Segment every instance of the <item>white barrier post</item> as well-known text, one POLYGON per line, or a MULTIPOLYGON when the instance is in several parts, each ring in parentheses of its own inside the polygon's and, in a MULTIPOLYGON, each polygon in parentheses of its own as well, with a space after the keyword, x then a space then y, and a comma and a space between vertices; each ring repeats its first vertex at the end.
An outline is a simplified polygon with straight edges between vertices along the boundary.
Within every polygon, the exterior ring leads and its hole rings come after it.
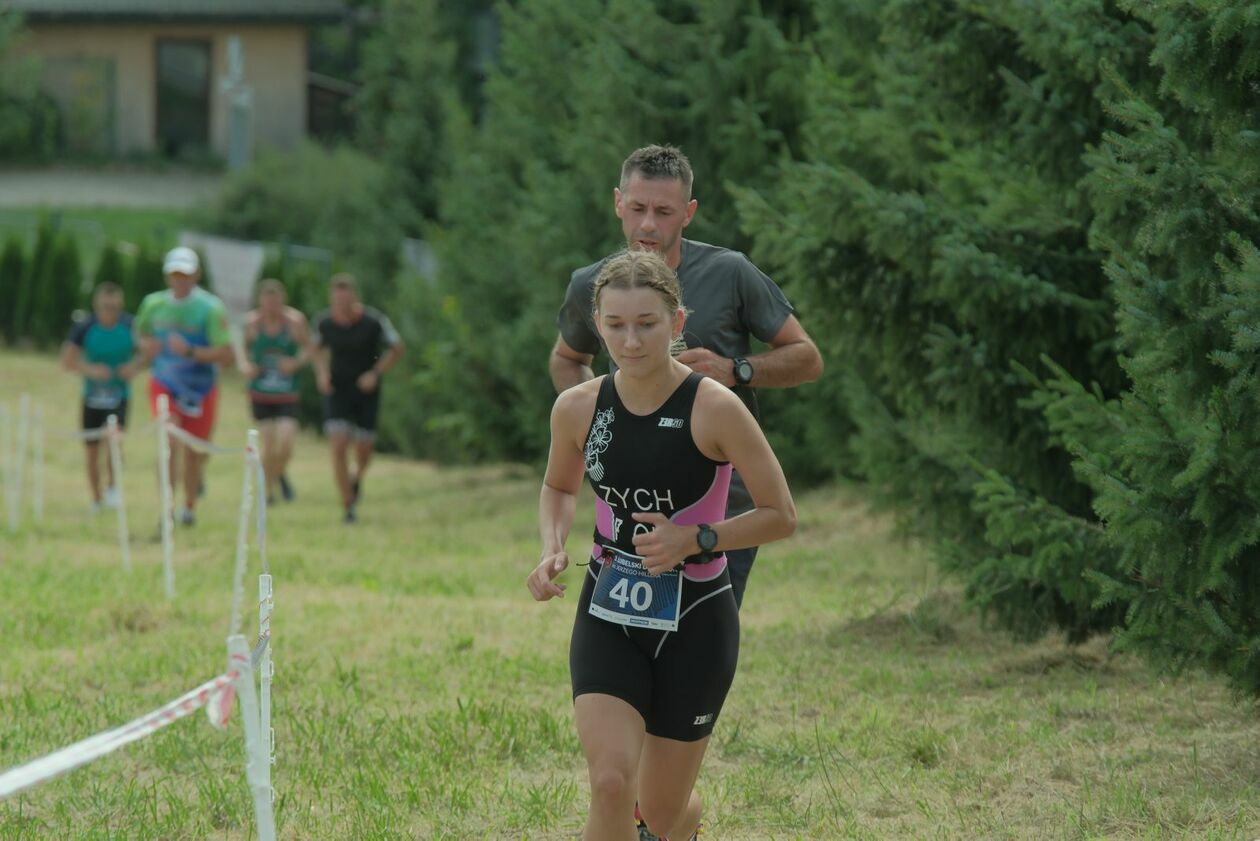
POLYGON ((36 523, 42 522, 44 509, 44 438, 42 408, 42 404, 37 404, 34 410, 33 444, 34 452, 32 460, 33 510, 33 518, 36 523))
POLYGON ((9 529, 12 533, 17 530, 18 510, 18 494, 14 484, 16 454, 14 450, 13 420, 7 404, 0 404, 0 456, 4 461, 3 477, 9 529))
POLYGON ((271 721, 271 686, 274 673, 272 654, 270 621, 273 607, 272 594, 272 579, 270 574, 264 573, 259 576, 259 635, 268 637, 269 641, 261 656, 259 665, 260 687, 260 733, 265 742, 267 754, 267 762, 265 768, 266 783, 271 790, 271 767, 275 762, 275 736, 271 721))
POLYGON ((168 599, 174 599, 173 538, 173 492, 171 484, 170 458, 171 448, 168 427, 170 415, 168 395, 162 394, 158 396, 158 419, 157 428, 161 516, 160 523, 166 595, 168 599))
POLYGON ((109 450, 109 455, 117 504, 118 536, 124 571, 131 573, 130 541, 122 479, 122 465, 120 439, 117 416, 111 413, 107 419, 107 439, 109 450))
POLYGON ((259 729, 260 722, 250 653, 244 637, 238 633, 228 637, 230 668, 239 670, 237 689, 245 734, 247 762, 246 774, 254 802, 256 825, 259 841, 276 841, 271 789, 268 781, 267 754, 259 729))
POLYGON ((247 444, 244 462, 244 475, 239 512, 235 568, 233 580, 233 597, 229 633, 234 635, 240 631, 241 615, 241 605, 243 598, 244 577, 247 564, 249 518, 252 508, 252 499, 254 482, 255 464, 258 458, 258 449, 259 433, 251 428, 247 435, 247 444))
MULTIPOLYGON (((273 588, 267 552, 267 483, 260 450, 255 446, 253 450, 255 456, 253 465, 256 482, 256 531, 257 549, 262 572, 259 578, 259 635, 267 639, 268 643, 262 652, 259 664, 260 686, 260 733, 266 741, 268 758, 266 769, 268 786, 271 781, 271 765, 275 763, 275 736, 271 721, 271 687, 274 675, 274 667, 271 631, 271 619, 273 608, 273 588)), ((257 444, 256 437, 251 443, 257 444)))

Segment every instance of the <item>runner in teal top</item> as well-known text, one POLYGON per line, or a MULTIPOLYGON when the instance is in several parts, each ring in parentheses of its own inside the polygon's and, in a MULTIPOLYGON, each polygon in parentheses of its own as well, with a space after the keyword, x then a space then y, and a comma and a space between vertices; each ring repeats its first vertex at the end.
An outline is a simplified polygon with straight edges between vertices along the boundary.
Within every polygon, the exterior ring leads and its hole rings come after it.
MULTIPOLYGON (((83 375, 82 430, 94 433, 105 426, 110 415, 115 415, 120 429, 126 426, 130 379, 141 368, 132 334, 132 317, 123 310, 123 292, 116 284, 106 282, 99 285, 93 295, 93 313, 75 323, 62 347, 62 363, 66 369, 83 375)), ((86 439, 87 471, 92 499, 92 512, 116 505, 118 497, 110 459, 99 438, 86 439), (102 490, 100 462, 104 455, 106 483, 102 490)))

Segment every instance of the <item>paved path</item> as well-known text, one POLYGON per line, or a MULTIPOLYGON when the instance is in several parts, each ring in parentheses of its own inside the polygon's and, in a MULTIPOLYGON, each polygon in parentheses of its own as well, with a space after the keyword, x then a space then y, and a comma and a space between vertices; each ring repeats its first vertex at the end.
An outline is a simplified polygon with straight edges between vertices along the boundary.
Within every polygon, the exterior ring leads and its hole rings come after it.
POLYGON ((213 198, 222 179, 221 174, 179 171, 161 172, 146 171, 58 169, 0 171, 0 207, 26 207, 46 205, 62 207, 100 206, 123 207, 186 207, 205 204, 213 198))

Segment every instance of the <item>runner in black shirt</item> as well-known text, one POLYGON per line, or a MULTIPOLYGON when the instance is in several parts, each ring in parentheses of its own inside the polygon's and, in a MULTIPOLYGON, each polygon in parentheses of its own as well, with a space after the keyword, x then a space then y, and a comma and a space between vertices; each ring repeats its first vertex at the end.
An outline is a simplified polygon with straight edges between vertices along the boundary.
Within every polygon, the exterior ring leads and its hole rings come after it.
POLYGON ((588 764, 592 800, 583 838, 632 837, 636 795, 647 830, 676 840, 695 837, 702 807, 694 788, 708 741, 734 675, 740 625, 727 568, 727 552, 787 537, 795 528, 795 508, 779 463, 749 410, 729 388, 670 357, 671 340, 681 338, 686 318, 676 277, 660 255, 634 250, 607 261, 593 287, 597 329, 618 371, 567 389, 557 399, 551 418, 552 439, 540 503, 541 560, 526 581, 531 594, 541 602, 564 594, 565 586, 553 580, 569 565, 564 543, 573 524, 578 493, 585 475, 597 495, 595 545, 579 555, 588 562, 569 651, 577 730, 588 764), (752 510, 726 518, 726 494, 733 468, 742 473, 753 502, 752 510))
POLYGON ((318 388, 325 397, 325 432, 330 440, 335 477, 344 508, 344 522, 353 523, 365 473, 373 451, 382 377, 403 354, 403 343, 387 316, 361 303, 358 297, 356 280, 343 272, 330 280, 330 308, 316 316, 313 354, 318 388), (352 478, 348 466, 348 450, 353 439, 356 469, 352 478))

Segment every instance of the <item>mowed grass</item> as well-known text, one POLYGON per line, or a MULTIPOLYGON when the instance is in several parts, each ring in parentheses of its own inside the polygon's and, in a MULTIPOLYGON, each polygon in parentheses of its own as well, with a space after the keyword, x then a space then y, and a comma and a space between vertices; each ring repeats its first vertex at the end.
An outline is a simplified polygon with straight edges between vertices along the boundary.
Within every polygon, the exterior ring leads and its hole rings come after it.
MULTIPOLYGON (((1260 726, 1254 705, 1236 703, 1218 682, 1198 676, 1162 679, 1133 658, 1107 655, 1105 639, 1074 649, 1053 638, 1023 646, 982 630, 959 606, 956 587, 938 579, 923 549, 894 539, 886 520, 867 511, 859 488, 836 487, 798 494, 801 524, 794 539, 762 549, 744 609, 741 666, 701 775, 708 837, 720 839, 917 838, 1254 838, 1260 835, 1260 726)), ((271 510, 269 541, 275 593, 276 812, 285 839, 573 838, 583 823, 588 784, 573 726, 567 674, 567 643, 575 598, 535 605, 522 585, 538 554, 534 520, 539 475, 529 467, 452 468, 379 458, 366 484, 359 526, 340 524, 324 443, 304 434, 291 473, 300 498, 271 510)), ((53 436, 77 423, 77 384, 46 356, 0 353, 0 397, 10 406, 22 390, 43 404, 48 447, 45 520, 0 537, 0 769, 17 765, 153 709, 224 669, 241 460, 213 458, 197 527, 176 532, 177 597, 164 599, 158 544, 153 438, 143 408, 133 415, 125 483, 134 534, 134 572, 123 574, 111 515, 88 518, 80 446, 53 436)), ((254 836, 238 709, 228 730, 216 731, 199 715, 0 805, 0 838, 241 839, 254 836)), ((240 380, 227 378, 218 443, 243 444, 247 424, 240 380)), ((583 501, 570 550, 582 552, 592 521, 589 497, 583 501)), ((248 635, 254 635, 257 559, 251 557, 248 635)))
POLYGON ((136 246, 148 245, 159 256, 175 244, 181 231, 197 220, 194 212, 180 208, 80 207, 0 207, 0 241, 12 235, 26 242, 28 254, 38 225, 42 219, 56 220, 57 224, 75 237, 83 269, 90 277, 98 267, 102 246, 121 241, 136 246))

